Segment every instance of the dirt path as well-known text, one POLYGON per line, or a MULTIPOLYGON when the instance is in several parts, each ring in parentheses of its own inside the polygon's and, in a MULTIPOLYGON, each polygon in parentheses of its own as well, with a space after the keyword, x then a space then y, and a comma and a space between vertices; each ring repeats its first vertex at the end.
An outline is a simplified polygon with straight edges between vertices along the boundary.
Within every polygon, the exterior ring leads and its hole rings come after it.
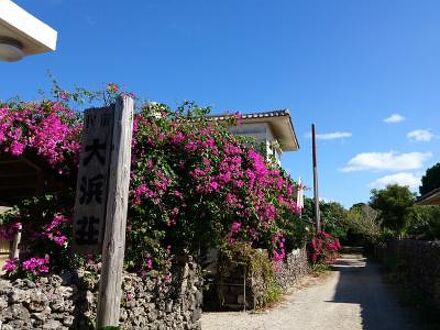
POLYGON ((267 330, 282 329, 297 330, 353 330, 360 329, 373 330, 395 330, 422 329, 407 318, 407 311, 400 308, 393 295, 382 281, 382 277, 376 265, 368 262, 359 254, 344 254, 328 277, 312 285, 288 295, 281 305, 267 312, 257 313, 205 313, 202 318, 202 330, 267 330))

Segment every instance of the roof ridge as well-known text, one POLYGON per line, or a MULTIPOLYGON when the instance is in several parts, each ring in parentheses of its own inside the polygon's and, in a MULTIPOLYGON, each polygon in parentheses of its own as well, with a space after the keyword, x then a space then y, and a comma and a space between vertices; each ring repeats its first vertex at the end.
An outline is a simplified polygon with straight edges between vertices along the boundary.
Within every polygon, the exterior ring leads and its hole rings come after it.
MULTIPOLYGON (((240 114, 243 118, 264 117, 270 117, 284 115, 289 115, 290 113, 288 108, 280 108, 282 109, 278 109, 272 110, 259 112, 241 113, 240 114)), ((207 117, 215 117, 219 118, 224 117, 231 117, 235 115, 234 113, 225 113, 223 114, 211 114, 207 117)))

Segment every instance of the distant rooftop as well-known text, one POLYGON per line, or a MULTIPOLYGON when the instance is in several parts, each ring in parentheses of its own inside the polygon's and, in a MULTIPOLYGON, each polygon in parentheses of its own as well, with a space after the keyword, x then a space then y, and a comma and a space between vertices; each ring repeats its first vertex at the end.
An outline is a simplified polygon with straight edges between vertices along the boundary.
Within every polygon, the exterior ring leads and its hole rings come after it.
POLYGON ((425 194, 418 198, 417 203, 417 204, 422 205, 440 205, 440 187, 438 188, 433 190, 426 194, 425 194))
MULTIPOLYGON (((293 122, 290 113, 288 109, 280 109, 276 110, 261 112, 247 113, 241 114, 241 124, 267 123, 271 128, 273 134, 280 144, 283 150, 288 151, 294 151, 299 149, 299 143, 294 128, 293 122)), ((233 114, 224 114, 222 115, 210 115, 209 117, 215 120, 225 120, 234 116, 233 114)))

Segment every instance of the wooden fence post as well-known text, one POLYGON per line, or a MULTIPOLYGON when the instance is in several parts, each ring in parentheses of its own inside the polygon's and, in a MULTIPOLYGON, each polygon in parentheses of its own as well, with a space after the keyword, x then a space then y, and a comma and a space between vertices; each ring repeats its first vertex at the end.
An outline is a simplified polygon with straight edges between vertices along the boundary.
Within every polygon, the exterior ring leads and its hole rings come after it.
POLYGON ((130 175, 132 130, 134 102, 133 99, 127 96, 118 97, 115 107, 112 143, 111 162, 109 174, 108 189, 108 198, 106 212, 106 221, 102 251, 102 266, 98 301, 97 320, 97 325, 98 329, 108 326, 119 326, 121 294, 122 272, 125 246, 126 222, 128 207, 128 199, 130 175))

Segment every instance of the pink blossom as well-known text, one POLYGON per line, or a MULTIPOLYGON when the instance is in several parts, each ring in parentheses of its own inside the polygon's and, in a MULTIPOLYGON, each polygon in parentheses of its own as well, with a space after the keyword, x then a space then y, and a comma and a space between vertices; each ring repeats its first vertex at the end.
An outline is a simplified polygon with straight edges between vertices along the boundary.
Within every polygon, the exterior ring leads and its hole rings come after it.
POLYGON ((218 189, 219 188, 219 184, 215 181, 211 181, 210 183, 209 181, 208 187, 212 190, 214 191, 218 189))
POLYGON ((185 149, 189 151, 193 151, 197 150, 197 144, 194 142, 189 142, 185 145, 185 149))
POLYGON ((55 214, 51 222, 46 226, 45 230, 46 232, 50 232, 54 230, 55 228, 64 223, 67 222, 67 218, 63 215, 59 214, 55 214))
POLYGON ((4 264, 2 269, 9 273, 12 272, 16 269, 17 269, 18 260, 17 258, 13 259, 9 259, 9 258, 5 260, 4 264))
POLYGON ((49 269, 48 270, 49 260, 49 256, 47 255, 43 258, 37 258, 33 257, 23 262, 22 265, 23 269, 33 273, 33 274, 37 275, 41 273, 47 273, 49 269))
POLYGON ((13 141, 10 148, 12 156, 19 156, 23 153, 25 146, 24 144, 16 141, 13 141))
POLYGON ((146 267, 149 271, 150 270, 153 268, 153 262, 152 258, 147 258, 146 263, 146 267))
POLYGON ((241 223, 239 222, 233 222, 231 226, 231 230, 229 231, 233 234, 237 234, 240 230, 241 226, 241 223))
POLYGON ((66 236, 62 235, 60 236, 52 236, 52 238, 51 238, 57 245, 62 246, 66 246, 67 244, 68 238, 66 236))

